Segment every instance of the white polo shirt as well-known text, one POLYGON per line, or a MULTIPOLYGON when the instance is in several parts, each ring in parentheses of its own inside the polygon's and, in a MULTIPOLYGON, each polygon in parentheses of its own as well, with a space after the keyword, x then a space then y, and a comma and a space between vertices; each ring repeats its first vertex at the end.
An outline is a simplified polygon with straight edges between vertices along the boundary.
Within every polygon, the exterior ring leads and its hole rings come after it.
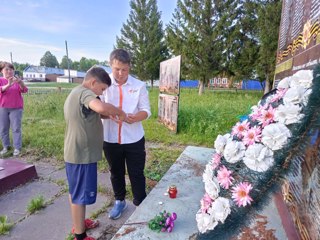
MULTIPOLYGON (((112 104, 117 107, 119 107, 126 113, 136 114, 137 112, 144 111, 148 114, 148 119, 151 115, 149 98, 145 83, 129 75, 126 83, 120 86, 115 80, 111 73, 110 76, 112 83, 110 87, 106 89, 100 99, 104 102, 112 104)), ((119 123, 109 119, 103 119, 104 135, 104 141, 111 143, 115 143, 124 144, 134 143, 140 140, 144 135, 144 130, 141 122, 137 122, 130 124, 125 122, 119 123)))

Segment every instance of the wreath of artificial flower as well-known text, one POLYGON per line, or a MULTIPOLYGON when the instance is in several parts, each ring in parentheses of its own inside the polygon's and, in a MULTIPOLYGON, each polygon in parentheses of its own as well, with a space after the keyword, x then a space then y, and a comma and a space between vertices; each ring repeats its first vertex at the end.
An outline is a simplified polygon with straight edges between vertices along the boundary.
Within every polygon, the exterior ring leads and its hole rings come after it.
POLYGON ((200 233, 197 239, 228 239, 237 233, 244 226, 250 223, 255 213, 268 203, 272 193, 279 187, 283 178, 290 169, 290 160, 294 157, 303 153, 309 142, 308 134, 312 129, 319 128, 320 124, 320 76, 320 66, 313 72, 309 70, 300 70, 290 77, 285 78, 280 81, 276 89, 265 95, 259 103, 251 108, 252 112, 233 127, 231 133, 218 136, 214 143, 215 152, 205 168, 203 178, 205 193, 200 201, 201 207, 196 215, 197 226, 200 233))

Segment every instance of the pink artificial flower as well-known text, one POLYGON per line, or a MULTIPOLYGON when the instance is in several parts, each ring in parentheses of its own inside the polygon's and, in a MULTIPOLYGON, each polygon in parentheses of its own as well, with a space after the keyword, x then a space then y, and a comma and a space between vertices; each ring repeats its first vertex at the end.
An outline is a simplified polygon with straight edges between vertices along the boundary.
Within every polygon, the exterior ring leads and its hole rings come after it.
POLYGON ((262 134, 261 136, 262 131, 260 127, 259 126, 255 126, 251 128, 245 133, 243 140, 242 140, 245 145, 248 146, 254 144, 256 142, 261 142, 262 134))
POLYGON ((257 118, 258 121, 262 124, 262 128, 263 128, 273 122, 274 122, 274 119, 275 109, 270 105, 268 109, 262 110, 261 113, 260 117, 257 118))
POLYGON ((252 119, 250 120, 254 121, 257 120, 260 116, 261 115, 261 111, 265 109, 266 107, 264 104, 263 106, 261 105, 259 106, 254 108, 253 112, 248 116, 252 119))
POLYGON ((232 197, 238 206, 238 207, 243 206, 245 207, 247 204, 251 204, 251 201, 253 201, 249 194, 252 189, 252 185, 246 182, 242 182, 232 188, 232 197))
POLYGON ((242 122, 238 122, 232 129, 232 133, 233 137, 235 135, 240 138, 241 138, 245 135, 244 134, 249 128, 250 123, 246 120, 242 122))
POLYGON ((210 196, 209 196, 206 192, 204 196, 200 201, 201 205, 201 209, 202 213, 207 213, 208 209, 210 208, 211 204, 213 201, 210 196))
POLYGON ((275 102, 280 100, 284 96, 288 89, 284 88, 279 89, 277 90, 275 95, 272 97, 271 102, 275 102))
POLYGON ((221 155, 217 153, 215 153, 212 158, 212 166, 213 170, 217 168, 220 164, 221 160, 221 155))
POLYGON ((230 188, 228 187, 232 184, 232 180, 234 180, 235 179, 231 176, 232 172, 233 171, 229 171, 225 166, 222 166, 217 172, 217 178, 219 183, 223 188, 228 189, 230 188))

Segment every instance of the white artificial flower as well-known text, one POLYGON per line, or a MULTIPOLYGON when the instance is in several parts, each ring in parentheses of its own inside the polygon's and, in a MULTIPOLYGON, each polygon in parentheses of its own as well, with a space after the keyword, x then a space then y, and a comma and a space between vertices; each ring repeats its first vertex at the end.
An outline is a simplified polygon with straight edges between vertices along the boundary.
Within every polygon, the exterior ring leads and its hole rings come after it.
POLYGON ((216 199, 218 196, 220 191, 220 187, 218 181, 216 177, 215 177, 210 180, 208 180, 204 182, 205 188, 206 193, 212 198, 210 199, 216 199))
POLYGON ((202 233, 204 233, 209 230, 212 230, 217 226, 218 222, 216 221, 214 221, 214 216, 207 213, 202 213, 201 209, 197 212, 196 217, 197 224, 198 230, 202 233))
POLYGON ((212 203, 212 205, 210 209, 209 207, 208 213, 211 215, 213 215, 213 219, 214 217, 215 221, 219 221, 222 223, 224 223, 225 219, 227 218, 231 211, 230 207, 230 203, 228 199, 227 198, 219 197, 212 203))
POLYGON ((268 147, 273 151, 281 149, 288 141, 288 138, 291 137, 291 133, 289 129, 282 123, 274 123, 268 125, 263 129, 262 134, 262 143, 268 147))
POLYGON ((290 87, 294 87, 301 86, 305 88, 310 88, 312 85, 313 78, 313 74, 312 70, 301 70, 292 75, 290 85, 290 87))
POLYGON ((291 77, 287 77, 283 79, 278 83, 277 87, 278 89, 283 88, 284 88, 286 89, 290 87, 291 77))
POLYGON ((214 148, 215 148, 217 153, 222 153, 224 149, 228 139, 230 138, 230 134, 229 133, 222 136, 223 135, 218 135, 214 143, 214 148))
POLYGON ((213 178, 213 169, 211 163, 210 165, 210 161, 206 166, 205 170, 203 174, 203 182, 207 182, 212 180, 213 178))
POLYGON ((305 95, 308 94, 308 90, 301 86, 296 86, 298 87, 292 87, 288 89, 283 98, 283 101, 285 104, 290 103, 294 104, 298 104, 302 103, 304 98, 308 96, 305 95))
POLYGON ((274 161, 273 155, 273 151, 267 147, 262 144, 258 143, 255 144, 251 145, 250 145, 246 151, 243 160, 246 166, 250 169, 254 171, 262 172, 267 170, 267 169, 273 165, 274 161))
POLYGON ((309 96, 312 92, 312 89, 307 89, 304 94, 302 98, 302 102, 304 106, 307 106, 307 104, 309 100, 309 96))
POLYGON ((242 142, 236 141, 228 141, 226 145, 224 150, 223 155, 227 162, 231 163, 235 163, 241 160, 245 153, 245 146, 242 142))
POLYGON ((304 114, 301 114, 301 106, 293 104, 289 102, 283 105, 282 104, 278 106, 278 107, 275 111, 274 118, 275 120, 286 125, 297 123, 304 117, 304 114))

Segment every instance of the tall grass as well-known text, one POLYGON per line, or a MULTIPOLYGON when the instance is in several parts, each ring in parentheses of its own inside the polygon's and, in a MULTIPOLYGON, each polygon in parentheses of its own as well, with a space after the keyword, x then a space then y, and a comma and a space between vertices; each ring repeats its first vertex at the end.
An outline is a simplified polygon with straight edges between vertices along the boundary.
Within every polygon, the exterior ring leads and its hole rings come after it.
MULTIPOLYGON (((262 96, 262 92, 218 92, 208 91, 199 97, 197 90, 182 89, 180 95, 179 115, 178 134, 174 134, 158 122, 158 97, 159 93, 158 89, 151 89, 149 92, 152 112, 152 116, 147 120, 143 122, 146 134, 146 141, 160 142, 166 144, 184 144, 212 147, 214 140, 218 134, 223 134, 229 131, 238 120, 237 116, 246 114, 251 106, 257 103, 262 96)), ((54 157, 62 163, 63 157, 63 145, 65 124, 63 114, 63 104, 68 94, 64 92, 53 92, 48 94, 24 95, 25 107, 23 121, 23 148, 25 152, 30 154, 39 158, 54 157)))
POLYGON ((162 124, 157 122, 158 106, 158 89, 150 90, 150 98, 152 109, 152 114, 151 121, 145 121, 144 124, 146 131, 147 140, 158 141, 170 143, 190 144, 206 146, 212 146, 214 140, 218 134, 223 134, 229 131, 234 124, 239 120, 239 116, 249 113, 250 107, 258 102, 262 95, 262 92, 255 92, 243 91, 233 92, 227 91, 223 92, 207 91, 199 97, 197 89, 181 89, 180 96, 178 126, 178 133, 177 135, 170 133, 170 131, 165 128, 158 126, 162 124))

